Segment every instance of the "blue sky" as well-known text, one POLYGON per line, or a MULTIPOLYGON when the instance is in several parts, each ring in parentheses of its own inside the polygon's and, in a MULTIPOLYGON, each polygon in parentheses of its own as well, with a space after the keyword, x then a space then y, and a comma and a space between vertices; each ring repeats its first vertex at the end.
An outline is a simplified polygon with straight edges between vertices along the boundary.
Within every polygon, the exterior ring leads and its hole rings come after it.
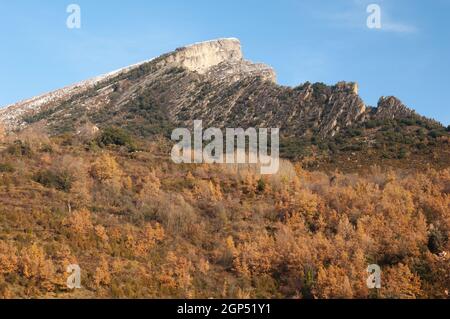
POLYGON ((0 106, 5 105, 49 91, 165 53, 185 44, 223 37, 236 37, 241 40, 246 57, 251 60, 269 64, 276 68, 280 84, 295 86, 306 81, 333 84, 342 80, 359 82, 360 94, 368 105, 376 105, 380 96, 394 95, 421 114, 437 119, 446 125, 450 124, 449 98, 450 72, 450 1, 446 0, 319 0, 231 0, 223 1, 199 0, 131 0, 127 1, 111 0, 17 0, 0 2, 0 106), (83 27, 77 31, 66 28, 66 7, 72 3, 80 4, 83 27), (382 29, 376 30, 367 28, 367 6, 372 3, 381 5, 382 29))

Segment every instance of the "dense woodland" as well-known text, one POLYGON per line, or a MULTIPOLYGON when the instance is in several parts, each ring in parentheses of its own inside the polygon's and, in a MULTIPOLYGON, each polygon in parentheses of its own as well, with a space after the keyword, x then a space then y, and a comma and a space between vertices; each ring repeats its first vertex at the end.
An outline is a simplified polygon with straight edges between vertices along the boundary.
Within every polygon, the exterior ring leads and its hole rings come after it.
POLYGON ((419 170, 405 170, 371 165, 362 173, 343 173, 336 169, 327 173, 305 170, 301 162, 283 161, 279 175, 262 178, 255 167, 214 165, 175 165, 169 159, 170 145, 164 140, 149 142, 132 137, 118 129, 103 130, 97 135, 80 133, 49 137, 39 129, 29 129, 17 135, 1 136, 0 153, 0 298, 176 298, 448 298, 450 287, 450 168, 425 167, 419 170), (366 267, 376 263, 382 267, 382 289, 368 291, 366 267), (66 266, 78 263, 82 272, 82 289, 68 290, 66 266))

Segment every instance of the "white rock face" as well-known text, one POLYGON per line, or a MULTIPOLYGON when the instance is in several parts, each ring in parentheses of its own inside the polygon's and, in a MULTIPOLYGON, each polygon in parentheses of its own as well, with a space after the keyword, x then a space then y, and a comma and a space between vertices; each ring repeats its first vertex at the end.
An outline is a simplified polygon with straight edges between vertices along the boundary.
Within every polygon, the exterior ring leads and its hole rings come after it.
POLYGON ((176 66, 183 67, 191 71, 221 79, 226 78, 233 80, 238 80, 245 76, 260 76, 264 79, 269 81, 276 82, 276 75, 274 70, 268 66, 263 64, 257 64, 244 60, 243 54, 240 41, 235 38, 227 38, 210 41, 195 44, 178 49, 171 54, 167 55, 163 61, 159 62, 159 66, 176 66))
POLYGON ((188 46, 178 49, 172 54, 169 55, 161 64, 172 64, 184 67, 189 70, 204 74, 212 67, 224 62, 236 62, 243 61, 243 55, 241 49, 241 45, 238 39, 231 38, 229 39, 221 39, 199 43, 188 46))

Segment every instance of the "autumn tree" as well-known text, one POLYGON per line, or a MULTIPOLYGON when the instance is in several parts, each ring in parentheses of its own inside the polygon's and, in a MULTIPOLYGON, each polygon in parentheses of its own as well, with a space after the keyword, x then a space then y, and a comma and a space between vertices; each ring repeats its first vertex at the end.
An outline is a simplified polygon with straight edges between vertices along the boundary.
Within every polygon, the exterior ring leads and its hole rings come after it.
POLYGON ((103 154, 92 164, 90 171, 91 175, 97 180, 101 182, 107 181, 112 179, 121 175, 121 171, 118 164, 115 159, 111 156, 107 154, 103 154))
POLYGON ((419 277, 411 271, 409 267, 403 264, 399 264, 399 265, 387 268, 383 271, 381 295, 383 298, 396 299, 413 299, 421 297, 421 281, 419 277))
POLYGON ((0 274, 10 274, 14 273, 17 269, 18 265, 18 258, 19 260, 17 253, 18 253, 16 248, 11 242, 1 241, 0 242, 0 274))
POLYGON ((43 249, 36 244, 26 247, 21 250, 21 257, 19 263, 19 269, 21 274, 26 278, 32 281, 35 286, 41 287, 47 291, 52 291, 54 288, 54 284, 53 280, 55 275, 54 270, 54 266, 51 260, 47 258, 46 254, 43 249))

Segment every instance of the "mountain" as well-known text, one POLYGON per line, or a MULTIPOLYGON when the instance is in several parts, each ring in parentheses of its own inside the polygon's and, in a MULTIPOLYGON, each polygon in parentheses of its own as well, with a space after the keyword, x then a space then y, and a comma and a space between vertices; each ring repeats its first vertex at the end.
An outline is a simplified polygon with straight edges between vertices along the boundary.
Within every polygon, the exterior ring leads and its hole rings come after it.
POLYGON ((450 157, 450 133, 437 122, 418 115, 394 97, 382 97, 377 107, 367 106, 359 96, 357 84, 343 82, 330 86, 319 83, 288 87, 278 85, 273 68, 244 60, 238 39, 223 39, 188 46, 157 58, 4 108, 0 115, 6 134, 0 134, 0 298, 96 298, 244 299, 413 298, 448 298, 450 286, 450 157), (192 120, 204 120, 203 127, 281 127, 281 149, 283 157, 278 174, 262 176, 252 165, 179 165, 170 160, 170 135, 175 127, 192 127, 192 120), (368 264, 377 264, 382 270, 382 288, 375 290, 367 289, 368 264), (81 270, 81 288, 70 289, 68 268, 81 270))
MULTIPOLYGON (((141 137, 146 137, 160 134, 168 136, 173 127, 192 127, 192 120, 203 120, 204 127, 278 127, 282 133, 283 156, 294 159, 315 158, 308 166, 319 167, 343 155, 347 162, 348 156, 357 153, 365 157, 371 148, 378 148, 372 161, 395 159, 411 155, 415 159, 421 158, 419 165, 426 161, 448 165, 448 143, 443 149, 437 139, 449 135, 440 123, 420 116, 395 97, 381 97, 377 107, 367 106, 358 94, 358 84, 350 82, 341 82, 331 87, 321 83, 306 83, 295 88, 277 85, 275 71, 269 66, 244 60, 239 39, 220 39, 191 45, 153 59, 25 101, 7 107, 0 111, 0 121, 8 131, 17 131, 37 124, 44 125, 50 134, 55 135, 71 132, 78 132, 87 122, 102 128, 109 126, 119 126, 141 137), (433 155, 435 159, 428 158, 426 154, 433 155)), ((357 159, 353 166, 360 166, 357 159)))

